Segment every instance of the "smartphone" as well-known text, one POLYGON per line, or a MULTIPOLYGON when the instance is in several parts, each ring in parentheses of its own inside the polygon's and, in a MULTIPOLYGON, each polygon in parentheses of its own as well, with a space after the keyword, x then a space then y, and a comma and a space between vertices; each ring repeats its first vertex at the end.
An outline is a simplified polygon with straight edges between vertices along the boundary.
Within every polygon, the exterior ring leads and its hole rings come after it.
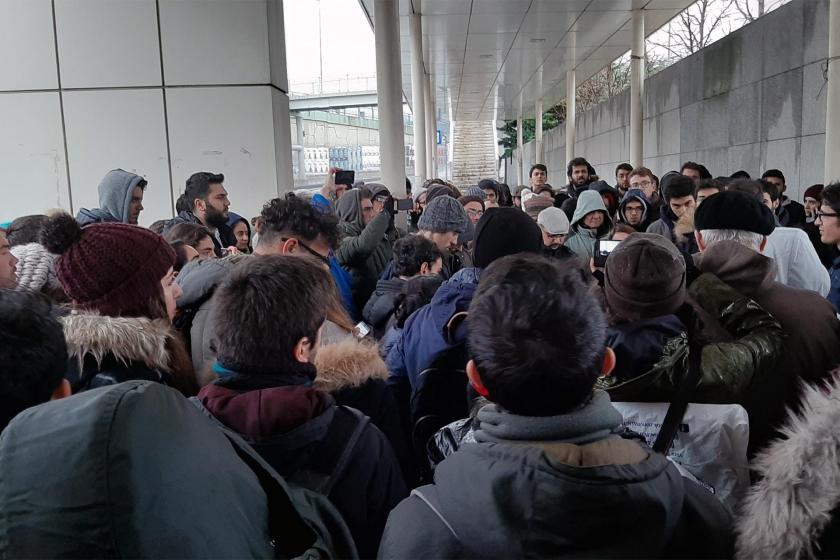
POLYGON ((359 339, 363 339, 370 334, 372 330, 371 326, 364 322, 359 322, 355 327, 354 332, 355 336, 359 339))
POLYGON ((335 177, 335 185, 346 185, 351 188, 355 181, 355 171, 349 170, 345 171, 343 170, 341 171, 337 171, 335 177))
POLYGON ((608 257, 613 250, 619 245, 620 241, 608 240, 597 240, 594 255, 594 266, 598 268, 603 268, 605 265, 608 257))
POLYGON ((414 206, 413 201, 410 197, 406 199, 396 199, 396 211, 407 211, 412 210, 414 206))

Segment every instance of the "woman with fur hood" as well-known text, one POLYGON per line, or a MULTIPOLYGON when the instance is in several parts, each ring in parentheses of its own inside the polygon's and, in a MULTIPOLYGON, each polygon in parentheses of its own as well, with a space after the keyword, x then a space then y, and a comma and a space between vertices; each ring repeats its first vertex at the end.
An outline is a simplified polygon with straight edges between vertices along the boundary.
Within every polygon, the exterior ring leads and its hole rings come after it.
POLYGON ((70 359, 66 376, 75 392, 131 380, 151 380, 167 384, 189 396, 196 394, 198 389, 190 358, 179 335, 172 326, 176 300, 182 292, 174 281, 175 253, 163 237, 139 226, 117 223, 100 223, 82 227, 68 214, 59 214, 49 220, 42 231, 41 243, 52 253, 58 255, 54 264, 55 275, 72 304, 72 311, 61 318, 70 359))

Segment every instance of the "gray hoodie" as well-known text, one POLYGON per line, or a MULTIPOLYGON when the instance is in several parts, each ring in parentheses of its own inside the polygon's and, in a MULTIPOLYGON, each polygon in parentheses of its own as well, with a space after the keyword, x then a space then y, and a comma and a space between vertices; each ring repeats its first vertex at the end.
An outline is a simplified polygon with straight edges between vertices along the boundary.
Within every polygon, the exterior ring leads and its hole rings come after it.
POLYGON ((115 169, 107 173, 98 186, 100 208, 90 209, 80 209, 76 219, 83 226, 91 223, 110 222, 116 222, 129 223, 129 212, 133 189, 137 186, 143 187, 147 184, 143 177, 120 169, 115 169))
POLYGON ((577 204, 573 217, 569 236, 564 245, 575 253, 578 257, 588 263, 593 256, 597 239, 606 239, 612 228, 612 221, 609 217, 605 206, 599 192, 590 190, 582 192, 577 200, 577 204), (593 211, 601 211, 605 217, 603 223, 597 231, 585 228, 582 223, 585 216, 593 211))

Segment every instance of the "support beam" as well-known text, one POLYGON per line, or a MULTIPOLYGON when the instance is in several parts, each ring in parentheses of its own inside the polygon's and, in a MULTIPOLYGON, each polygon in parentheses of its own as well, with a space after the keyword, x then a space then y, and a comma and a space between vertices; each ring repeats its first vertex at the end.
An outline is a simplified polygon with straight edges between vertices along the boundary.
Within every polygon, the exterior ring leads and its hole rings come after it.
POLYGON ((516 162, 517 182, 517 186, 525 184, 524 182, 523 167, 524 145, 523 130, 523 119, 520 115, 517 120, 517 155, 516 162))
POLYGON ((277 193, 281 195, 294 189, 294 182, 290 111, 288 93, 288 83, 286 57, 286 47, 284 13, 282 0, 276 0, 267 3, 267 14, 269 38, 270 81, 277 87, 271 88, 271 96, 275 159, 275 169, 277 185, 277 193))
POLYGON ((832 1, 829 5, 828 71, 826 123, 825 150, 825 184, 840 180, 840 2, 832 1))
POLYGON ((569 70, 566 74, 566 114, 565 143, 566 163, 572 160, 575 156, 576 124, 576 77, 575 70, 569 70))
POLYGON ((433 136, 435 133, 435 126, 433 114, 434 108, 434 98, 432 94, 431 76, 426 73, 424 84, 425 113, 426 141, 426 174, 429 179, 436 177, 434 161, 435 153, 435 144, 433 136))
POLYGON ((535 112, 535 156, 534 163, 544 163, 545 160, 543 148, 543 122, 542 118, 543 112, 543 100, 539 99, 536 103, 535 112))
POLYGON ((633 37, 631 53, 630 124, 630 162, 633 167, 641 167, 644 161, 643 150, 643 106, 645 67, 645 46, 644 11, 640 9, 635 9, 632 15, 632 29, 633 37))
POLYGON ((427 145, 425 95, 425 72, 423 58, 421 17, 420 13, 412 13, 409 17, 409 26, 411 46, 411 58, 412 102, 415 168, 415 184, 420 185, 428 178, 427 171, 427 145))
POLYGON ((400 192, 404 188, 406 172, 405 167, 404 128, 402 102, 401 79, 399 10, 398 0, 375 0, 374 9, 375 23, 374 21, 379 124, 380 153, 383 184, 393 192, 400 192))
POLYGON ((304 142, 303 118, 300 114, 295 115, 296 131, 296 144, 302 148, 297 152, 298 166, 298 175, 297 180, 303 183, 306 179, 305 157, 304 142))

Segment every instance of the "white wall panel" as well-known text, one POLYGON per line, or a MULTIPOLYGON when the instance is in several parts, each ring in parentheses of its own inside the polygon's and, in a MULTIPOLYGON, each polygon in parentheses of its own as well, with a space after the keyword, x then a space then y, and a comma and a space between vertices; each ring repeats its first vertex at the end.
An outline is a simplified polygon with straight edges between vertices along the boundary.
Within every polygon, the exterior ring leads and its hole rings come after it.
POLYGON ((162 90, 119 90, 66 92, 64 96, 67 139, 74 206, 77 210, 81 207, 99 207, 97 187, 104 175, 112 169, 121 168, 145 177, 149 184, 144 197, 144 210, 140 217, 140 224, 149 225, 155 220, 172 217, 171 193, 166 146, 162 90))
POLYGON ((269 82, 268 17, 266 0, 160 0, 161 28, 166 85, 205 84, 264 84, 269 82))
POLYGON ((274 128, 270 87, 226 87, 222 88, 180 88, 167 90, 169 125, 174 183, 176 196, 183 191, 185 181, 192 173, 200 171, 221 172, 225 174, 225 184, 231 199, 231 210, 249 218, 256 215, 267 200, 277 196, 276 161, 274 150, 274 128))
POLYGON ((3 171, 3 179, 0 188, 2 199, 0 206, 0 221, 7 221, 20 216, 35 213, 58 207, 70 208, 60 110, 59 95, 56 91, 34 93, 0 94, 0 121, 2 128, 0 135, 0 167, 3 171))
POLYGON ((55 45, 51 3, 50 0, 0 0, 0 90, 19 90, 54 89, 58 88, 57 79, 55 45))
POLYGON ((62 88, 79 88, 121 86, 148 86, 161 84, 160 60, 156 9, 154 0, 56 0, 55 6, 62 88))

